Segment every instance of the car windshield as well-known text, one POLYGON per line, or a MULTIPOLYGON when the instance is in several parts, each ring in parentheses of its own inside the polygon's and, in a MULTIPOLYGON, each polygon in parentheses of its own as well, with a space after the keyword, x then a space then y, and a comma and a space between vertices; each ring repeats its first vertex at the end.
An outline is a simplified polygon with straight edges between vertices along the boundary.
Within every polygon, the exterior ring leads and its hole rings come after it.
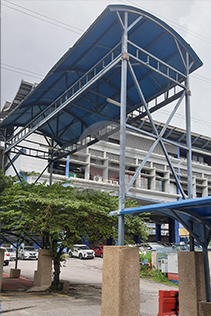
POLYGON ((10 252, 15 252, 15 250, 11 248, 7 248, 7 251, 10 252))
POLYGON ((29 245, 28 247, 24 247, 24 250, 29 251, 36 251, 36 249, 35 248, 31 246, 31 248, 29 245))
POLYGON ((86 245, 78 247, 79 249, 84 250, 91 249, 87 246, 86 245))

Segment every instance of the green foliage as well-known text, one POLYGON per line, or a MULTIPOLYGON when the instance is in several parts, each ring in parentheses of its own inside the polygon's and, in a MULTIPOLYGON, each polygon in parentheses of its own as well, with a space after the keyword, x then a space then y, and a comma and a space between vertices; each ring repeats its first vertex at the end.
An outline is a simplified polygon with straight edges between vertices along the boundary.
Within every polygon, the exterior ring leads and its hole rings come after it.
POLYGON ((11 187, 16 181, 17 183, 18 178, 15 176, 11 177, 13 176, 6 176, 4 175, 2 170, 0 170, 0 196, 3 193, 4 189, 11 187))
MULTIPOLYGON (((118 209, 118 202, 116 197, 110 194, 100 191, 80 188, 76 189, 70 185, 65 187, 63 182, 57 182, 52 185, 28 183, 22 179, 22 182, 17 182, 17 178, 4 177, 1 173, 1 179, 5 180, 1 188, 0 218, 4 229, 25 231, 28 234, 47 236, 50 242, 50 247, 53 251, 54 262, 59 266, 59 262, 65 248, 71 248, 73 244, 82 240, 82 236, 89 234, 89 240, 93 241, 97 240, 101 241, 111 237, 116 241, 117 235, 118 220, 117 216, 109 216, 110 212, 118 209)), ((144 241, 147 237, 147 228, 142 217, 135 217, 125 216, 125 230, 126 242, 131 242, 132 234, 139 235, 144 241)), ((134 206, 134 201, 127 199, 126 206, 134 206)))
POLYGON ((138 256, 140 256, 140 260, 141 262, 146 260, 147 259, 151 266, 151 252, 149 252, 146 254, 142 253, 138 256))
POLYGON ((157 269, 152 269, 150 275, 148 272, 148 268, 146 269, 142 269, 140 272, 140 276, 141 278, 150 279, 156 282, 177 287, 179 285, 173 282, 172 282, 168 279, 166 274, 161 272, 161 270, 157 269))
MULTIPOLYGON (((76 189, 70 186, 64 186, 62 182, 57 182, 50 186, 41 184, 32 184, 22 181, 5 188, 4 193, 1 197, 2 202, 0 209, 2 209, 1 218, 5 229, 21 229, 25 231, 44 235, 51 236, 51 240, 56 239, 61 242, 63 249, 70 246, 74 243, 81 240, 81 236, 88 232, 91 241, 109 238, 117 239, 117 232, 118 218, 115 216, 109 216, 110 212, 118 208, 118 202, 115 196, 101 191, 85 189, 76 189)), ((143 240, 147 239, 147 229, 142 218, 136 217, 131 218, 129 215, 125 217, 125 228, 126 242, 131 242, 131 236, 135 234, 140 235, 143 240)), ((126 203, 133 206, 134 202, 130 200, 126 203)))

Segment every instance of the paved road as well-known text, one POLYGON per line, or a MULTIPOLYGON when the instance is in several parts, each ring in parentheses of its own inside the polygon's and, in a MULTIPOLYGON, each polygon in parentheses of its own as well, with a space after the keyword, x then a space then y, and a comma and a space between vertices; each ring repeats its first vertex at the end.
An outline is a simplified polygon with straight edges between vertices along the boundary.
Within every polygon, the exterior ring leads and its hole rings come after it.
MULTIPOLYGON (((71 284, 69 295, 47 294, 17 293, 15 295, 11 296, 4 294, 2 296, 2 315, 5 311, 7 316, 22 316, 26 315, 51 316, 65 315, 78 316, 86 315, 99 316, 101 315, 101 297, 102 275, 103 259, 97 258, 90 260, 82 260, 75 258, 67 258, 66 262, 61 269, 61 279, 69 280, 71 284)), ((171 287, 148 280, 140 279, 140 304, 141 316, 156 316, 158 311, 158 291, 163 290, 176 289, 171 287)), ((37 261, 22 261, 20 260, 17 267, 21 269, 21 275, 28 278, 32 278, 37 266, 37 261)), ((9 266, 4 268, 4 272, 9 273, 10 268, 14 268, 14 262, 11 262, 9 266)))

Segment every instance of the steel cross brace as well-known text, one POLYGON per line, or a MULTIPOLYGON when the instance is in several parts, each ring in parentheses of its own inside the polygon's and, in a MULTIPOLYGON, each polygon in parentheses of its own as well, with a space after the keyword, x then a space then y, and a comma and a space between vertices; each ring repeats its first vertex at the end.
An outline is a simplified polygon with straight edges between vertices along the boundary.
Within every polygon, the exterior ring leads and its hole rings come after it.
POLYGON ((135 85, 144 105, 145 109, 147 113, 152 126, 155 134, 156 140, 148 152, 145 158, 142 162, 141 164, 132 178, 126 189, 126 195, 143 167, 158 143, 159 141, 160 143, 167 160, 175 179, 177 184, 184 199, 186 198, 185 194, 171 162, 169 156, 167 152, 164 144, 162 140, 162 136, 163 136, 171 120, 176 112, 182 101, 185 95, 185 90, 183 93, 172 112, 169 117, 160 134, 161 135, 159 135, 156 127, 153 120, 142 91, 130 62, 128 62, 128 66, 135 85))
MULTIPOLYGON (((71 102, 74 100, 82 93, 86 90, 95 82, 111 69, 117 64, 118 64, 121 59, 121 54, 112 60, 112 56, 110 63, 105 66, 101 66, 103 68, 90 79, 87 77, 90 71, 82 77, 89 79, 84 85, 80 86, 79 82, 82 83, 82 79, 74 84, 64 95, 52 103, 48 108, 38 115, 35 119, 30 122, 20 131, 11 138, 7 140, 7 144, 9 143, 4 151, 7 152, 43 125, 47 122, 71 102), (75 88, 77 85, 78 89, 75 93, 75 88), (69 98, 68 93, 73 93, 69 98)), ((95 69, 99 63, 98 62, 94 68, 95 69)), ((113 52, 110 52, 111 56, 113 52)), ((103 63, 103 61, 100 62, 103 63)))

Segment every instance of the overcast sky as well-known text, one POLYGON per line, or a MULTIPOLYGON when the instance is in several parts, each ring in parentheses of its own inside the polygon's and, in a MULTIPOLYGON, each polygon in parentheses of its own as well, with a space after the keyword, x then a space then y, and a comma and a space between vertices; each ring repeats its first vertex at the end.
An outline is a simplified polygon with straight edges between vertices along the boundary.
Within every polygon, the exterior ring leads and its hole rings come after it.
MULTIPOLYGON (((211 137, 211 60, 210 56, 211 50, 211 38, 210 34, 211 26, 211 21, 210 17, 211 9, 211 0, 153 1, 148 0, 146 1, 135 0, 131 1, 111 1, 98 0, 94 1, 84 0, 69 0, 65 1, 61 0, 54 1, 36 0, 10 0, 12 1, 2 0, 1 7, 1 108, 6 101, 12 101, 17 91, 22 79, 26 81, 39 83, 46 74, 58 60, 75 42, 105 8, 109 4, 126 4, 138 7, 151 13, 163 20, 172 27, 191 45, 202 61, 204 65, 191 75, 191 89, 192 93, 191 102, 192 131, 211 137)), ((184 111, 184 107, 181 107, 172 124, 185 129, 184 111)), ((168 117, 170 109, 166 107, 161 110, 157 113, 155 118, 165 122, 168 117)))

